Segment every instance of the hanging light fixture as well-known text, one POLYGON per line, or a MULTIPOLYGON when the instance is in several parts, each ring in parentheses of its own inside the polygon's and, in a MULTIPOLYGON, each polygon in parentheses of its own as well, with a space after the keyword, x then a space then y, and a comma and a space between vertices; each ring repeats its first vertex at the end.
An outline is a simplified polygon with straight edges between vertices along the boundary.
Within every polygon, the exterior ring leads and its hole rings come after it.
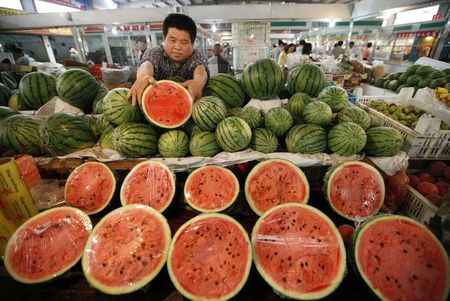
POLYGON ((212 28, 211 29, 213 33, 216 33, 217 32, 217 28, 216 23, 213 23, 212 28))

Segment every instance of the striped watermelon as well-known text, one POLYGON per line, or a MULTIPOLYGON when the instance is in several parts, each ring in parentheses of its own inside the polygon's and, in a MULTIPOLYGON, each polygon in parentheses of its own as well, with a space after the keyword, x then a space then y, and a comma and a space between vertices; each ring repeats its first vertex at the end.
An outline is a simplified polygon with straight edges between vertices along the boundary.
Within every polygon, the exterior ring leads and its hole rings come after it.
POLYGON ((149 125, 138 123, 123 123, 113 130, 112 137, 112 144, 114 149, 123 155, 130 158, 145 157, 157 153, 158 135, 156 130, 149 125))
POLYGON ((337 86, 328 86, 323 89, 320 92, 318 96, 318 100, 323 102, 329 105, 333 112, 338 112, 347 107, 349 103, 348 100, 348 95, 346 91, 342 88, 337 86))
POLYGON ((292 126, 293 124, 293 120, 291 115, 288 110, 283 108, 277 107, 271 109, 266 113, 265 118, 265 128, 269 130, 274 133, 277 137, 281 137, 285 135, 292 126))
POLYGON ((212 132, 203 131, 196 135, 191 138, 189 145, 189 149, 192 156, 197 156, 212 157, 219 153, 221 149, 216 140, 215 134, 212 132))
POLYGON ((77 107, 81 109, 92 107, 92 104, 99 91, 99 85, 94 77, 88 72, 81 69, 71 69, 64 72, 57 78, 56 87, 57 92, 60 97, 65 101, 72 105, 77 107))
POLYGON ((40 144, 41 138, 39 132, 39 128, 41 121, 33 116, 20 114, 16 114, 5 118, 0 123, 0 146, 4 146, 7 149, 14 150, 15 153, 28 153, 34 155, 40 154, 40 144))
POLYGON ((105 129, 110 127, 112 125, 104 114, 101 114, 97 115, 82 115, 82 116, 87 123, 91 126, 93 132, 96 137, 100 135, 105 129))
POLYGON ((160 154, 164 157, 174 158, 179 157, 186 157, 189 153, 189 139, 188 135, 184 132, 180 130, 169 130, 162 134, 159 139, 158 144, 158 150, 160 154))
POLYGON ((304 107, 309 103, 311 102, 311 98, 306 94, 301 92, 298 92, 291 96, 288 101, 287 105, 287 109, 290 113, 295 121, 297 121, 297 122, 302 120, 304 107))
POLYGON ((92 108, 93 114, 102 114, 104 111, 103 104, 103 100, 106 95, 108 92, 108 91, 100 89, 93 101, 93 110, 92 108))
POLYGON ((365 132, 360 126, 355 123, 349 122, 345 122, 339 124, 335 126, 329 131, 328 136, 328 143, 329 149, 333 152, 338 154, 342 156, 348 156, 353 155, 361 151, 364 147, 366 143, 367 137, 365 132))
POLYGON ((209 89, 211 95, 219 98, 225 102, 228 107, 239 107, 243 105, 245 98, 245 92, 242 87, 238 80, 236 80, 233 76, 226 74, 220 74, 213 76, 209 79, 205 89, 209 89))
POLYGON ((227 112, 227 117, 232 116, 239 117, 240 114, 243 108, 241 107, 236 107, 229 109, 227 112))
POLYGON ((127 96, 129 89, 125 88, 115 88, 107 93, 104 97, 102 103, 104 114, 111 124, 118 125, 128 122, 140 122, 142 119, 142 115, 139 107, 137 106, 134 107, 128 99, 127 96))
POLYGON ((140 104, 145 117, 153 124, 161 128, 171 129, 180 127, 188 121, 192 113, 193 105, 193 100, 189 92, 181 85, 175 82, 166 80, 159 80, 156 84, 148 86, 144 91, 142 96, 142 100, 140 104))
POLYGON ((322 69, 314 65, 310 64, 304 64, 295 68, 289 75, 287 81, 287 87, 290 93, 294 94, 298 92, 302 92, 307 94, 312 97, 317 97, 319 93, 324 87, 326 78, 325 79, 325 74, 322 69))
POLYGON ((257 128, 253 130, 252 134, 252 138, 250 144, 250 148, 251 148, 256 151, 264 153, 270 153, 275 152, 278 148, 278 140, 277 138, 271 131, 264 128, 257 128))
POLYGON ((83 118, 83 117, 68 113, 55 113, 47 118, 42 124, 40 130, 43 144, 47 151, 51 155, 64 155, 83 149, 92 147, 95 143, 95 136, 90 126, 83 118))
POLYGON ((327 133, 321 126, 312 124, 303 124, 301 125, 297 125, 290 129, 286 136, 285 140, 288 151, 292 153, 298 153, 309 154, 322 153, 326 151, 327 143, 327 133))
POLYGON ((17 90, 12 91, 12 94, 8 101, 8 107, 9 107, 15 111, 19 111, 25 109, 25 107, 22 102, 20 94, 20 90, 17 89, 17 90))
POLYGON ((364 150, 366 154, 370 156, 385 157, 392 156, 398 153, 402 149, 403 143, 403 137, 399 131, 393 128, 387 127, 374 127, 366 131, 367 137, 367 143, 364 150))
POLYGON ((104 129, 99 138, 99 145, 101 148, 110 149, 114 149, 112 140, 112 136, 115 128, 112 126, 107 127, 109 128, 104 129))
POLYGON ((245 107, 241 110, 235 116, 240 118, 244 120, 253 129, 258 127, 261 126, 262 122, 262 116, 260 110, 252 106, 248 106, 246 107, 245 107))
POLYGON ((280 66, 270 59, 261 59, 247 66, 244 71, 242 77, 242 81, 243 87, 246 93, 253 98, 261 100, 271 99, 277 96, 284 86, 284 80, 283 73, 280 66))
POLYGON ((52 75, 44 72, 33 72, 25 75, 21 80, 19 84, 19 88, 21 97, 21 101, 26 108, 33 109, 38 109, 52 98, 57 95, 56 85, 58 80, 52 75))
POLYGON ((217 142, 221 148, 225 151, 230 152, 234 152, 242 150, 246 148, 250 143, 252 134, 251 129, 245 121, 240 118, 236 117, 227 117, 219 123, 216 129, 215 134, 217 142))
POLYGON ((359 125, 365 130, 369 128, 371 124, 371 120, 369 114, 363 110, 357 107, 347 107, 338 113, 337 118, 338 116, 338 121, 339 123, 346 122, 353 122, 359 125))
POLYGON ((205 96, 195 102, 193 108, 192 114, 192 118, 194 122, 201 130, 206 131, 213 131, 217 126, 219 122, 225 118, 227 113, 227 109, 225 104, 220 98, 213 96, 205 96))
POLYGON ((0 106, 0 121, 1 121, 7 117, 13 115, 20 114, 11 108, 6 106, 0 106))
POLYGON ((11 89, 9 87, 2 83, 0 83, 0 106, 8 106, 8 102, 10 97, 11 97, 12 93, 11 89))
POLYGON ((325 126, 330 124, 332 119, 333 114, 331 108, 326 103, 319 101, 312 101, 311 103, 307 104, 303 110, 303 118, 305 123, 312 124, 316 124, 321 126, 325 126))

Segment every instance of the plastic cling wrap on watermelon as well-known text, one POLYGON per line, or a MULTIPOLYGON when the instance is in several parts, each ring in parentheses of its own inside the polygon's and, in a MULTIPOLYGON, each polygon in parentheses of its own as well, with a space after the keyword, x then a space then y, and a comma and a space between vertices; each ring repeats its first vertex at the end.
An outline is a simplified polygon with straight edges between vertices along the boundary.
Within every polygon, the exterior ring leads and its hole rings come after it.
POLYGON ((240 291, 246 282, 250 271, 251 263, 251 250, 249 238, 243 227, 236 221, 227 215, 215 213, 207 213, 198 216, 183 224, 175 234, 170 246, 167 264, 170 277, 178 291, 186 297, 192 300, 225 300, 230 299, 240 291))
POLYGON ((171 236, 170 228, 164 216, 154 209, 148 206, 135 204, 119 208, 106 215, 95 227, 90 236, 83 254, 82 263, 83 272, 91 285, 104 293, 117 295, 133 292, 143 287, 156 277, 165 264, 171 236))
POLYGON ((324 189, 326 197, 330 206, 336 213, 349 220, 356 221, 362 221, 376 214, 382 207, 385 197, 385 187, 383 178, 376 168, 366 163, 358 161, 349 161, 347 162, 334 166, 326 173, 324 181, 324 189))
POLYGON ((253 229, 252 236, 252 245, 255 265, 258 271, 268 284, 278 293, 289 298, 304 300, 310 300, 323 298, 332 293, 341 283, 346 271, 346 253, 341 235, 335 225, 327 216, 317 209, 308 205, 291 203, 275 206, 258 219, 253 229))
POLYGON ((25 283, 40 283, 56 277, 64 273, 77 263, 81 256, 87 240, 92 228, 91 222, 88 216, 79 209, 68 207, 57 207, 43 212, 33 217, 19 227, 8 242, 5 252, 5 266, 10 275, 18 281, 25 283))
POLYGON ((121 202, 123 206, 130 204, 142 204, 147 205, 161 212, 162 212, 169 206, 173 199, 175 194, 175 176, 169 168, 163 163, 152 160, 147 160, 136 165, 129 173, 124 180, 121 187, 120 196, 121 202))
POLYGON ((210 165, 212 166, 205 166, 197 169, 190 174, 187 179, 184 188, 184 197, 188 204, 194 209, 200 212, 217 212, 225 210, 234 204, 237 198, 239 191, 239 183, 235 175, 230 170, 223 167, 210 165))

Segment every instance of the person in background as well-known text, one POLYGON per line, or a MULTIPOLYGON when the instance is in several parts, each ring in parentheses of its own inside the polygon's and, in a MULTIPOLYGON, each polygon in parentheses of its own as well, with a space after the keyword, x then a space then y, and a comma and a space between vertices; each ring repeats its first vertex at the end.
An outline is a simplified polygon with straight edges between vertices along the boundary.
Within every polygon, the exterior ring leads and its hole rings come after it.
POLYGON ((291 43, 285 46, 278 59, 278 63, 280 66, 284 66, 287 65, 288 59, 288 54, 291 54, 296 51, 296 49, 295 45, 291 43))
POLYGON ((362 59, 365 60, 369 60, 371 56, 371 51, 372 43, 370 42, 369 41, 364 49, 363 48, 362 55, 362 59))
POLYGON ((341 55, 343 55, 345 54, 345 50, 342 48, 343 42, 344 41, 338 41, 338 42, 335 46, 331 52, 331 56, 332 55, 336 58, 337 58, 341 55))
POLYGON ((72 47, 70 47, 69 50, 71 60, 79 62, 82 62, 79 52, 74 48, 72 47))
POLYGON ((141 60, 144 53, 147 49, 147 43, 144 37, 142 37, 136 40, 136 47, 138 52, 139 58, 139 60, 141 60))
POLYGON ((355 46, 355 42, 353 41, 352 40, 349 44, 349 46, 347 52, 347 56, 351 59, 353 59, 360 60, 362 57, 360 48, 357 46, 355 46))
POLYGON ((278 46, 274 51, 274 61, 277 62, 278 62, 280 54, 281 54, 282 51, 283 53, 284 48, 286 45, 282 40, 278 40, 278 46))
POLYGON ((210 76, 213 76, 217 74, 222 73, 230 74, 232 73, 230 63, 224 59, 221 54, 222 52, 222 48, 221 44, 217 43, 213 46, 213 55, 208 61, 210 73, 210 76))
POLYGON ((130 98, 134 107, 140 101, 143 92, 147 86, 155 83, 155 81, 164 79, 174 76, 181 76, 187 80, 181 85, 187 88, 194 100, 199 99, 202 95, 202 91, 208 79, 209 74, 208 61, 197 49, 194 49, 194 43, 196 38, 197 32, 196 24, 190 17, 183 14, 169 14, 165 19, 163 23, 163 37, 164 45, 154 48, 146 50, 142 57, 135 82, 132 86, 128 93, 128 98, 130 98))
POLYGON ((303 39, 299 41, 299 44, 297 48, 296 49, 297 52, 302 53, 302 50, 304 46, 306 43, 307 42, 303 39))

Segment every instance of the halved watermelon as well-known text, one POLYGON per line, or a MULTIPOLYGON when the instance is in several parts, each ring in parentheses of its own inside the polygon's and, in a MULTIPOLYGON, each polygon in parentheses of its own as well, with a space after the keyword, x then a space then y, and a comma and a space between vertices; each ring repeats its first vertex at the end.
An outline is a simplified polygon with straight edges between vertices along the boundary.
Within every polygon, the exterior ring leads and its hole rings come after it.
POLYGON ((307 203, 309 198, 310 190, 308 181, 301 169, 289 161, 277 159, 270 159, 259 163, 254 167, 248 175, 245 184, 245 196, 250 206, 256 214, 261 215, 271 208, 279 204, 286 203, 307 203))
POLYGON ((136 165, 125 178, 121 187, 120 196, 121 202, 123 206, 130 204, 142 204, 147 205, 161 212, 163 212, 170 204, 173 199, 175 192, 175 177, 171 170, 164 164, 157 161, 147 160, 136 165))
POLYGON ((385 194, 385 187, 383 178, 377 169, 368 164, 358 161, 349 161, 333 167, 326 175, 325 180, 326 197, 331 207, 336 213, 349 220, 356 221, 362 221, 372 216, 378 212, 383 205, 385 194))
POLYGON ((346 271, 346 252, 342 238, 337 228, 327 216, 317 209, 308 205, 291 203, 279 205, 271 209, 259 218, 253 229, 252 236, 252 244, 255 264, 258 271, 268 284, 278 292, 287 297, 302 300, 320 299, 332 293, 341 283, 346 271))
POLYGON ((243 227, 236 221, 227 215, 215 213, 208 213, 197 216, 181 226, 173 237, 169 250, 167 265, 170 277, 177 290, 187 298, 194 300, 226 300, 232 298, 242 289, 249 275, 251 264, 251 250, 249 238, 243 227))
POLYGON ((113 197, 116 187, 116 180, 115 175, 111 169, 106 164, 98 162, 86 162, 73 170, 66 181, 64 193, 66 202, 71 206, 79 209, 90 215, 97 213, 104 209, 109 203, 113 197))
POLYGON ((82 263, 83 271, 90 285, 107 294, 126 294, 140 289, 157 276, 165 263, 170 241, 171 234, 169 224, 163 215, 149 206, 134 204, 116 209, 101 219, 90 235, 83 254, 82 263))
POLYGON ((81 256, 87 240, 92 229, 92 225, 89 218, 85 213, 78 209, 70 207, 57 207, 43 212, 31 218, 19 227, 8 242, 5 252, 5 266, 10 275, 19 282, 32 284, 44 282, 54 278, 64 273, 77 263, 81 256))
POLYGON ((239 192, 239 183, 235 175, 230 170, 223 167, 211 165, 202 167, 195 170, 189 175, 185 183, 184 190, 184 195, 187 202, 194 209, 201 212, 217 212, 225 210, 233 204, 237 197, 239 192))
POLYGON ((354 262, 353 267, 372 291, 379 298, 383 300, 448 300, 450 285, 450 267, 448 255, 438 239, 423 225, 407 217, 395 215, 385 215, 370 219, 357 229, 353 238, 353 248, 350 253, 354 262))
POLYGON ((142 97, 141 106, 145 116, 151 123, 162 128, 171 129, 182 126, 191 116, 193 107, 193 100, 187 89, 175 82, 166 80, 160 80, 156 84, 148 86, 144 91, 142 97))

